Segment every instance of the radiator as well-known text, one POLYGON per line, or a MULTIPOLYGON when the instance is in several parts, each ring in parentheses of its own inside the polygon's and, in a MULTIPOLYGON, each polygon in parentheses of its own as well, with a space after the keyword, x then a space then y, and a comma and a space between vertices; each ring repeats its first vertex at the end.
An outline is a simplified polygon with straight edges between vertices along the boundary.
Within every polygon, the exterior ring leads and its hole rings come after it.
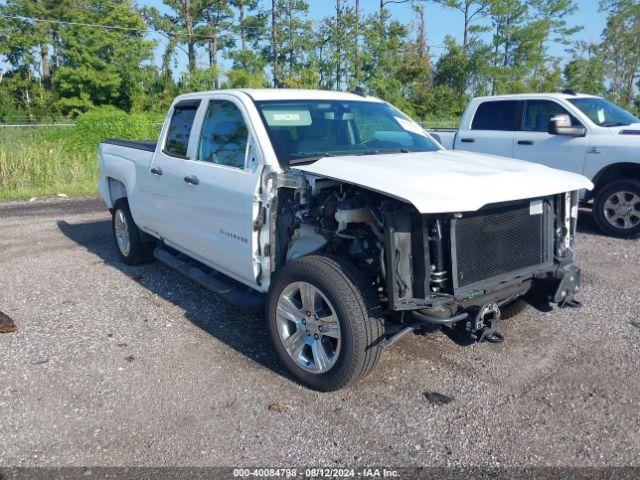
POLYGON ((552 214, 551 209, 547 201, 540 199, 483 208, 477 212, 465 213, 451 223, 451 254, 454 285, 454 290, 464 290, 480 287, 486 282, 498 282, 502 279, 531 271, 552 261, 552 226, 549 222, 552 214))

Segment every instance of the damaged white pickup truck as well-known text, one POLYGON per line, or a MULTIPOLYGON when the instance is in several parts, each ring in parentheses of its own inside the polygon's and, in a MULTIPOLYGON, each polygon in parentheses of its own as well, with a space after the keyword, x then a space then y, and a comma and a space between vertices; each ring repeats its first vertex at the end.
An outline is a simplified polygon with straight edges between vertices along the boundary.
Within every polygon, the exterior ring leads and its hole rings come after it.
POLYGON ((113 230, 119 255, 127 264, 136 264, 154 257, 241 306, 255 311, 266 303, 266 315, 275 350, 294 378, 318 390, 335 390, 351 384, 371 372, 384 349, 409 332, 429 334, 443 327, 478 340, 502 341, 497 322, 522 309, 524 295, 565 306, 575 306, 574 294, 579 291, 580 271, 573 263, 578 191, 593 187, 585 177, 527 162, 460 151, 447 151, 408 117, 380 99, 338 92, 286 90, 224 90, 180 96, 174 101, 157 142, 104 141, 100 146, 100 191, 113 216, 113 230))

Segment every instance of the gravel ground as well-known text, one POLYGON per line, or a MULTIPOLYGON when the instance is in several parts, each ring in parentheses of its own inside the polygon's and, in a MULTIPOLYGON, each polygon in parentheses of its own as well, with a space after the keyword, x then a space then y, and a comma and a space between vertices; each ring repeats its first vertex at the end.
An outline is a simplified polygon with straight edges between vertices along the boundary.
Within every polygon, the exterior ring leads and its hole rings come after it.
POLYGON ((359 465, 423 466, 471 465, 492 466, 640 466, 639 366, 640 362, 640 251, 638 242, 607 238, 596 234, 588 214, 582 219, 577 253, 583 272, 582 310, 528 311, 502 325, 506 343, 459 346, 441 333, 431 340, 411 334, 385 353, 375 373, 352 389, 323 395, 299 386, 285 375, 271 349, 263 319, 241 314, 233 307, 158 263, 131 268, 118 261, 111 238, 110 219, 99 199, 60 199, 0 205, 0 310, 13 317, 20 330, 0 335, 0 466, 156 466, 160 465, 219 466, 336 466, 359 465), (438 393, 453 400, 442 403, 438 393), (282 409, 269 409, 280 401, 282 409))

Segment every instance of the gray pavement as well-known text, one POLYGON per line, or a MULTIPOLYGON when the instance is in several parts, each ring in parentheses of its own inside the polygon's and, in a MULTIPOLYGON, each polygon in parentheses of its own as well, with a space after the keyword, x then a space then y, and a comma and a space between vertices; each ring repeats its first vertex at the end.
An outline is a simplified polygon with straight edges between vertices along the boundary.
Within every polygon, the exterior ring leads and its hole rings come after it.
POLYGON ((278 365, 262 319, 248 316, 160 264, 129 267, 118 261, 111 238, 110 217, 98 199, 83 198, 0 204, 0 310, 14 319, 19 331, 0 335, 0 466, 256 466, 336 466, 359 465, 421 466, 471 465, 492 466, 601 466, 640 465, 640 242, 605 238, 595 232, 588 214, 581 220, 578 255, 583 272, 582 310, 528 311, 502 325, 506 343, 459 346, 441 333, 431 340, 411 335, 386 352, 376 372, 352 389, 326 394, 309 391, 289 379, 278 365), (444 404, 437 393, 454 399, 444 404))

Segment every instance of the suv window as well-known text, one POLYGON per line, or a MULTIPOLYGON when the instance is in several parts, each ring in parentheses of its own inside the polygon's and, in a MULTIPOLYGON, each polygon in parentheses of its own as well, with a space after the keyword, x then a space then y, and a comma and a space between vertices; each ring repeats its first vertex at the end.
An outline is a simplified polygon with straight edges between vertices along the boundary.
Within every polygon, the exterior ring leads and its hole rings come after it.
POLYGON ((186 157, 187 153, 190 135, 196 113, 200 103, 199 99, 198 101, 187 101, 176 104, 169 126, 165 146, 165 153, 180 157, 186 157))
POLYGON ((519 129, 520 123, 520 106, 518 101, 488 101, 479 105, 472 123, 472 130, 515 131, 519 129))
POLYGON ((582 126, 578 120, 574 117, 562 106, 555 102, 547 100, 528 100, 525 104, 522 126, 522 131, 547 132, 550 119, 559 114, 571 115, 572 126, 582 126))
POLYGON ((198 160, 239 168, 244 168, 245 160, 245 155, 248 139, 248 130, 241 112, 232 102, 221 100, 213 100, 209 102, 203 125, 199 148, 198 160))

